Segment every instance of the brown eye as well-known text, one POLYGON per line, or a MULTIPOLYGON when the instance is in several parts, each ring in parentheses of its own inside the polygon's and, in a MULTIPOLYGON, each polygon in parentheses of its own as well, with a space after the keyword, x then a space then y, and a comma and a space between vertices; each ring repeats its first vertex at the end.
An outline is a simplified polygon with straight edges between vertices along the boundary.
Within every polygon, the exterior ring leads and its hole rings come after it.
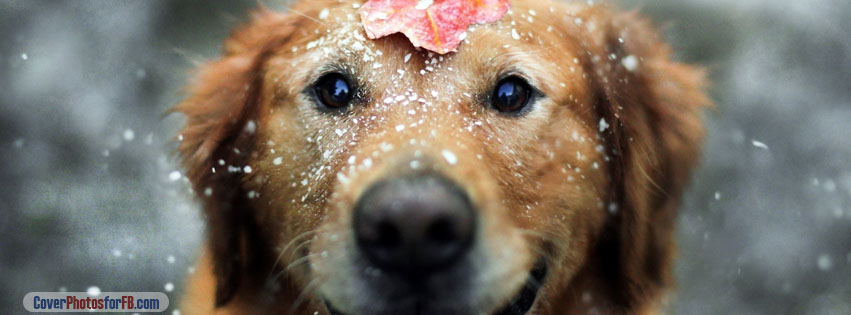
POLYGON ((321 77, 314 85, 314 92, 319 103, 326 107, 335 109, 348 106, 352 101, 354 94, 354 90, 348 80, 341 73, 330 73, 321 77))
POLYGON ((532 97, 532 89, 526 80, 516 76, 510 76, 499 81, 493 92, 492 99, 493 107, 502 112, 516 112, 522 109, 529 104, 532 97))

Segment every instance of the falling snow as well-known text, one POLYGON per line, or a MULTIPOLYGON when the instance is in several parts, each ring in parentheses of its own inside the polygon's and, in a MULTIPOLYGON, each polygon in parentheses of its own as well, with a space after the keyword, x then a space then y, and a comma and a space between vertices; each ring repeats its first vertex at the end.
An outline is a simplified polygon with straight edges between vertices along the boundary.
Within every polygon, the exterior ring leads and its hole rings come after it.
POLYGON ((257 127, 257 126, 254 120, 250 120, 246 123, 245 130, 246 132, 250 134, 252 134, 256 131, 257 127))
MULTIPOLYGON (((719 272, 725 272, 736 278, 719 280, 721 287, 749 292, 747 283, 765 284, 768 296, 778 296, 781 290, 788 302, 770 300, 769 304, 799 303, 796 309, 808 309, 813 313, 846 314, 847 304, 830 292, 834 288, 828 286, 836 277, 843 281, 851 261, 851 254, 846 247, 834 248, 834 236, 827 236, 834 230, 845 231, 851 216, 846 200, 851 193, 851 178, 841 159, 845 155, 844 142, 837 135, 846 130, 842 124, 848 120, 844 111, 832 110, 831 104, 846 104, 843 93, 825 93, 832 85, 806 84, 813 82, 833 82, 821 73, 815 80, 808 80, 813 74, 803 71, 814 58, 829 58, 835 55, 844 55, 843 45, 830 46, 834 33, 819 24, 833 24, 814 19, 833 10, 831 6, 823 6, 826 13, 820 13, 818 6, 807 6, 803 2, 804 9, 790 1, 783 1, 776 5, 789 5, 797 10, 770 10, 760 11, 766 18, 782 12, 784 18, 775 21, 788 21, 784 28, 795 32, 776 32, 791 36, 801 32, 802 39, 776 40, 778 35, 755 41, 741 42, 739 37, 720 36, 727 41, 732 41, 729 50, 724 50, 724 63, 718 62, 715 50, 702 51, 697 59, 686 51, 683 60, 697 60, 708 65, 711 78, 720 80, 718 86, 731 87, 730 95, 735 95, 735 102, 723 103, 724 98, 719 99, 719 108, 725 115, 707 115, 706 119, 717 125, 709 125, 707 144, 710 151, 704 153, 704 172, 711 176, 698 174, 690 187, 692 199, 686 196, 681 214, 686 215, 680 224, 690 228, 681 228, 678 233, 687 235, 681 248, 686 252, 684 259, 706 259, 719 267, 719 272), (794 54, 796 67, 788 68, 790 75, 773 78, 777 65, 785 61, 783 53, 800 52, 800 48, 790 49, 771 49, 784 45, 795 45, 790 47, 804 47, 825 53, 812 57, 807 54, 794 54), (761 248, 761 253, 774 253, 763 258, 754 258, 737 251, 739 247, 723 246, 728 243, 741 244, 741 248, 761 248), (778 156, 776 160, 765 160, 766 154, 756 154, 753 159, 741 158, 754 149, 769 150, 767 143, 772 143, 771 149, 778 156), (799 272, 796 268, 809 268, 819 272, 809 273, 806 282, 790 276, 784 271, 799 272), (795 128, 789 128, 764 117, 781 118, 794 118, 795 128), (770 252, 761 245, 778 243, 784 241, 783 251, 770 252), (812 202, 812 209, 794 209, 800 202, 812 202), (757 132, 763 141, 753 140, 748 143, 748 133, 757 132), (825 289, 804 294, 803 288, 815 286, 825 289), (808 111, 797 110, 802 99, 807 99, 808 111), (751 272, 755 266, 764 267, 768 272, 751 272), (718 179, 718 165, 723 165, 723 179, 718 179), (748 115, 747 108, 767 115, 748 115), (740 263, 729 257, 751 257, 740 263), (785 238, 789 235, 798 237, 791 242, 785 238), (767 195, 764 187, 771 187, 767 195), (818 40, 806 39, 807 35, 818 40), (835 165, 829 169, 823 165, 835 165), (774 134, 783 134, 782 138, 774 134)), ((11 61, 20 60, 10 63, 9 77, 25 78, 20 85, 54 86, 67 95, 69 107, 55 110, 64 119, 76 119, 60 128, 53 126, 44 126, 49 132, 37 134, 17 134, 15 129, 9 132, 6 145, 18 150, 10 151, 9 158, 20 159, 26 163, 12 164, 11 168, 20 168, 26 180, 39 179, 40 185, 25 185, 20 200, 36 196, 34 204, 55 204, 55 196, 45 193, 53 191, 65 191, 58 182, 64 181, 43 180, 48 171, 52 177, 56 169, 55 162, 94 160, 89 162, 110 172, 121 172, 130 168, 123 160, 133 157, 133 162, 148 168, 152 183, 144 183, 154 187, 165 186, 165 191, 140 191, 139 196, 157 196, 157 200, 145 200, 144 206, 150 206, 153 220, 165 217, 169 220, 177 213, 195 213, 186 206, 173 206, 180 203, 162 196, 175 196, 190 189, 185 175, 169 159, 169 155, 158 151, 175 141, 167 133, 156 131, 158 144, 154 145, 154 130, 163 130, 156 124, 129 118, 125 120, 106 117, 107 124, 80 124, 71 109, 83 106, 92 108, 90 119, 111 106, 114 99, 123 101, 127 98, 113 90, 128 84, 124 81, 115 81, 114 87, 95 93, 86 89, 86 86, 101 86, 88 81, 74 82, 68 78, 86 78, 72 72, 66 76, 54 75, 57 65, 69 65, 64 55, 53 56, 49 51, 29 51, 38 57, 30 61, 27 53, 21 53, 22 49, 36 44, 40 38, 21 35, 26 40, 27 47, 12 48, 11 61), (52 148, 64 132, 79 137, 91 133, 99 136, 84 139, 79 150, 85 155, 72 159, 74 152, 63 151, 64 147, 52 148), (110 97, 109 102, 88 99, 89 94, 102 94, 110 97), (155 151, 155 154, 140 154, 138 158, 134 157, 142 144, 147 145, 142 151, 155 151), (108 141, 99 138, 102 134, 85 129, 106 130, 108 141), (162 211, 169 216, 158 216, 154 211, 162 211), (167 184, 163 174, 167 180, 181 185, 167 184), (43 188, 34 190, 30 186, 43 188)), ((428 120, 424 122, 420 119, 435 112, 444 104, 452 108, 452 113, 463 113, 464 99, 474 97, 474 91, 465 91, 469 94, 445 89, 407 89, 400 83, 385 91, 377 90, 373 105, 388 105, 378 108, 383 111, 394 106, 404 107, 397 113, 404 114, 406 121, 389 120, 386 115, 363 116, 353 120, 352 126, 365 127, 369 122, 382 123, 389 130, 404 131, 404 142, 381 143, 362 151, 357 147, 360 135, 370 133, 344 125, 349 122, 346 118, 324 126, 318 134, 311 133, 308 142, 321 150, 322 161, 318 161, 302 174, 295 173, 287 186, 301 184, 310 196, 319 196, 315 190, 326 180, 335 179, 345 183, 358 176, 358 172, 387 162, 392 155, 413 147, 440 148, 440 140, 428 134, 428 120), (340 165, 344 170, 333 169, 328 165, 340 165)), ((401 82, 416 77, 424 82, 442 82, 447 72, 454 76, 463 75, 466 67, 455 62, 450 68, 444 60, 453 60, 426 56, 426 51, 395 55, 390 49, 380 53, 363 36, 361 28, 345 27, 320 40, 300 42, 293 52, 305 53, 304 49, 321 56, 313 61, 320 61, 342 48, 343 55, 357 55, 359 61, 365 62, 361 75, 367 80, 373 79, 369 74, 386 72, 393 75, 391 79, 401 82), (406 64, 397 69, 400 60, 406 64), (378 59, 382 54, 390 58, 378 59)), ((126 188, 125 182, 139 183, 140 176, 106 178, 116 173, 99 173, 98 177, 76 176, 72 192, 94 190, 80 199, 97 204, 116 198, 127 200, 130 209, 143 209, 133 200, 146 198, 128 198, 123 191, 116 191, 114 187, 119 187, 135 194, 138 187, 126 188)), ((183 258, 178 262, 174 255, 168 255, 163 262, 160 243, 153 241, 158 248, 154 253, 142 247, 138 248, 121 243, 110 243, 100 247, 90 259, 96 261, 106 258, 109 263, 126 264, 138 257, 137 264, 153 262, 156 268, 167 267, 194 273, 194 267, 185 268, 183 258)), ((290 167, 303 164, 306 155, 283 153, 281 143, 261 152, 247 152, 247 154, 260 154, 257 160, 250 160, 254 167, 246 165, 229 165, 232 161, 216 160, 218 172, 229 171, 241 174, 265 175, 271 171, 289 176, 290 167), (268 165, 281 166, 285 158, 289 165, 273 168, 268 165)), ((572 146, 586 146, 574 156, 578 160, 589 160, 581 165, 588 173, 607 166, 604 160, 594 160, 596 155, 587 149, 593 148, 601 157, 616 150, 596 144, 601 138, 601 134, 584 136, 574 131, 569 134, 572 146)), ((738 7, 720 2, 710 4, 714 9, 729 6, 730 10, 701 10, 706 4, 700 1, 669 2, 679 10, 691 10, 707 16, 706 22, 735 22, 749 14, 725 14, 738 7)), ((598 60, 609 59, 622 70, 630 72, 650 70, 655 64, 630 53, 629 47, 625 45, 623 55, 607 53, 594 57, 598 60)), ((717 304, 702 313, 735 314, 735 309, 756 312, 763 309, 745 303, 757 303, 746 299, 721 295, 717 304)), ((147 71, 137 65, 129 65, 120 75, 116 75, 117 80, 129 79, 132 86, 155 79, 173 80, 167 71, 147 71)), ((695 305, 689 289, 696 283, 707 288, 719 288, 712 276, 690 270, 682 286, 685 298, 678 302, 684 309, 695 305)), ((459 157, 463 159, 475 157, 483 163, 488 155, 459 145, 458 155, 448 150, 440 151, 441 157, 450 165, 457 165, 459 157)), ((499 33, 505 41, 525 39, 531 41, 541 39, 538 35, 544 29, 522 32, 507 23, 499 33)), ((461 132, 478 132, 497 129, 500 123, 486 120, 478 121, 471 119, 458 126, 451 126, 461 132)), ((716 39, 721 35, 712 35, 724 29, 714 30, 710 27, 701 29, 698 38, 689 29, 675 30, 673 38, 682 42, 681 38, 716 39)), ((578 166, 563 167, 559 180, 577 186, 587 183, 578 166)), ((519 21, 539 22, 546 20, 547 11, 540 9, 526 12, 514 11, 514 17, 519 21)), ((338 19, 347 19, 337 11, 346 8, 322 8, 317 16, 321 23, 330 25, 338 19)), ((598 21, 579 18, 572 12, 556 12, 559 16, 590 31, 598 21)), ((148 280, 147 285, 155 288, 162 285, 166 292, 173 292, 175 279, 158 276, 148 280)), ((99 279, 78 280, 74 283, 61 283, 74 290, 84 289, 89 281, 111 288, 115 284, 99 279)), ((602 118, 595 127, 592 120, 583 127, 605 132, 613 125, 620 127, 617 121, 609 122, 602 118)), ((574 57, 572 65, 567 59, 563 69, 567 76, 576 71, 584 75, 580 60, 574 57)), ((754 39, 753 28, 769 28, 748 22, 733 25, 746 27, 741 29, 746 39, 754 39)), ((253 135, 260 128, 268 128, 263 122, 247 121, 242 131, 253 135)), ((89 211, 99 211, 73 199, 66 199, 69 209, 85 209, 89 211)), ((76 163, 62 167, 63 172, 73 172, 95 173, 76 163)), ((160 239, 143 229, 126 232, 130 236, 146 235, 145 241, 160 239)), ((598 207, 610 213, 618 213, 618 204, 601 202, 598 207)), ((72 36, 64 39, 50 36, 50 45, 63 45, 64 41, 80 40, 72 36)), ((407 164, 411 169, 422 169, 428 164, 416 159, 407 164)), ((172 236, 172 223, 166 222, 157 226, 163 226, 163 236, 172 236)), ((530 166, 527 160, 518 159, 511 162, 512 167, 523 168, 530 166)), ((581 298, 583 302, 590 303, 600 299, 585 291, 581 298)), ((139 39, 152 38, 141 31, 122 37, 139 39)), ((560 78, 563 82, 554 81, 546 83, 565 88, 574 82, 560 78)), ((481 141, 508 142, 505 148, 511 147, 509 136, 481 141)), ((168 243, 169 251, 184 257, 184 252, 174 251, 175 246, 187 246, 181 242, 177 245, 168 243)), ((101 295, 100 287, 92 286, 85 291, 93 295, 101 295)), ((207 198, 215 193, 210 186, 199 191, 207 198)), ((147 15, 132 15, 131 22, 144 22, 147 15)), ((30 87, 9 92, 16 95, 32 90, 45 91, 30 87)), ((522 157, 521 151, 511 152, 500 147, 498 152, 522 157)), ((34 113, 41 115, 48 112, 33 102, 34 113)), ((563 29, 547 25, 546 32, 563 32, 563 29)), ((618 42, 624 44, 628 34, 618 34, 618 42)), ((55 93, 46 90, 44 99, 56 98, 55 93)), ((47 105, 51 103, 33 95, 32 99, 47 105)), ((112 30, 101 33, 124 32, 131 27, 112 30)), ((259 192, 248 191, 248 198, 259 197, 259 192)), ((819 69, 826 72, 841 72, 842 66, 836 69, 819 69)), ((132 45, 140 48, 133 53, 145 52, 144 45, 132 45)), ((419 1, 417 5, 428 6, 433 1, 419 1)), ((21 119, 22 126, 27 124, 35 119, 21 119)), ((518 48, 516 41, 505 48, 518 48)), ((177 135, 177 142, 184 141, 183 135, 177 135)), ((694 23, 706 26, 702 18, 694 23)), ((526 183, 534 183, 529 177, 525 177, 526 183)), ((350 6, 357 9, 361 4, 355 3, 350 6)), ((536 208, 527 206, 527 210, 534 212, 536 208)), ((70 48, 69 54, 79 53, 70 48)), ((554 163, 552 155, 545 155, 554 163)), ((172 314, 180 314, 180 310, 174 310, 172 314)), ((574 159, 573 148, 569 158, 574 159)), ((12 117, 11 121, 18 121, 18 117, 12 117)), ((57 284, 52 284, 47 288, 55 288, 57 284)), ((783 309, 771 305, 767 308, 783 309)), ((57 119, 47 116, 50 122, 57 119)), ((148 60, 143 57, 132 60, 148 60)), ((23 96, 12 99, 28 99, 23 96)), ((30 212, 41 214, 43 210, 30 212)), ((139 239, 127 239, 135 243, 139 239)), ((135 218, 126 215, 120 218, 135 218)), ((329 252, 321 252, 324 257, 329 252)), ((66 291, 64 286, 58 290, 66 291)), ((549 11, 555 13, 552 6, 549 11)))
POLYGON ((754 140, 752 140, 752 145, 755 147, 762 149, 768 150, 769 148, 766 144, 760 141, 754 140))
POLYGON ((601 118, 599 122, 599 131, 602 132, 609 128, 611 126, 606 122, 605 118, 601 118))
POLYGON ((135 136, 135 134, 133 130, 131 129, 126 129, 123 133, 123 139, 128 142, 134 140, 135 136))
POLYGON ((625 69, 631 72, 634 72, 638 67, 638 58, 633 55, 629 55, 629 56, 624 57, 621 62, 625 69))
POLYGON ((618 205, 615 203, 609 203, 608 207, 607 205, 607 211, 611 214, 613 214, 617 213, 618 209, 618 205))
POLYGON ((89 286, 86 291, 88 295, 96 297, 100 295, 101 294, 101 290, 99 287, 95 286, 89 286))
POLYGON ((455 154, 451 151, 445 149, 441 151, 441 154, 448 164, 452 165, 456 164, 458 160, 455 154))
POLYGON ((516 29, 512 29, 511 32, 511 37, 516 40, 519 40, 520 38, 520 36, 516 29))
POLYGON ((833 262, 831 257, 829 256, 831 255, 823 254, 819 256, 817 260, 817 264, 818 268, 822 271, 830 271, 833 267, 833 262))
POLYGON ((433 3, 433 0, 418 0, 417 4, 415 5, 415 9, 420 10, 425 10, 429 8, 433 3))

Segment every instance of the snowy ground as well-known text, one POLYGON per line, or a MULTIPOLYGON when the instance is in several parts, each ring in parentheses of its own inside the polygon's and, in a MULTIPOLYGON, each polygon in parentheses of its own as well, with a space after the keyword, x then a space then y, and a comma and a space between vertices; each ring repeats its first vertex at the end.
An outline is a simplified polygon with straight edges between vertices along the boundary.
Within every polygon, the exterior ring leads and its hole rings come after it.
MULTIPOLYGON (((180 88, 194 62, 216 56, 222 38, 256 1, 118 1, 5 1, 0 4, 0 227, 0 313, 21 313, 21 297, 29 291, 83 291, 94 285, 105 291, 167 291, 175 299, 199 243, 201 227, 197 211, 188 197, 186 180, 172 175, 175 168, 170 137, 182 121, 180 117, 161 118, 161 114, 180 99, 180 88)), ((851 2, 844 0, 795 1, 791 0, 622 0, 623 6, 641 10, 666 26, 665 36, 678 48, 679 59, 711 67, 713 75, 712 95, 719 105, 718 112, 707 115, 710 132, 703 163, 688 194, 679 225, 678 293, 672 300, 672 314, 851 314, 851 82, 851 2)))

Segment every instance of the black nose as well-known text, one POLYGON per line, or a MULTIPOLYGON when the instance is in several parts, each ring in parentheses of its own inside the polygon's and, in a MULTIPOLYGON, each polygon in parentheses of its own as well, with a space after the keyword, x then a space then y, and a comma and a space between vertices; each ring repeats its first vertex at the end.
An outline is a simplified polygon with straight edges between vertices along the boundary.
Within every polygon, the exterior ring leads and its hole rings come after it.
POLYGON ((476 219, 470 200, 461 188, 443 177, 422 174, 415 176, 400 177, 381 181, 373 185, 362 195, 355 208, 354 217, 354 229, 358 245, 363 254, 375 265, 382 270, 413 275, 436 271, 449 266, 458 261, 469 248, 475 233, 476 219))

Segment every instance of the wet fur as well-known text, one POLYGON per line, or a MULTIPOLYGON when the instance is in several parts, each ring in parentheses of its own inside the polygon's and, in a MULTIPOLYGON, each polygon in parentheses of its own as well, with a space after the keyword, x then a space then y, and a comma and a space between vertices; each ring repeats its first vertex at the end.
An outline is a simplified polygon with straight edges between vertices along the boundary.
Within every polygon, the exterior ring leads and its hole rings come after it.
MULTIPOLYGON (((554 92, 562 81, 569 83, 570 93, 553 92, 547 95, 556 104, 540 122, 565 122, 605 148, 603 153, 594 153, 595 145, 575 144, 549 161, 541 148, 569 141, 566 128, 519 129, 514 133, 499 133, 514 147, 529 150, 514 159, 484 148, 489 172, 483 174, 478 163, 459 163, 449 174, 471 187, 483 209, 500 209, 494 200, 507 199, 508 209, 531 203, 545 205, 528 217, 513 216, 494 210, 483 210, 493 223, 484 235, 523 234, 523 238, 504 241, 520 250, 511 268, 516 273, 526 272, 533 261, 531 253, 544 252, 552 270, 532 312, 536 314, 573 314, 595 309, 606 314, 652 313, 664 306, 664 294, 671 285, 671 261, 674 254, 673 231, 680 196, 697 161, 703 133, 699 110, 711 104, 703 93, 703 70, 672 61, 670 47, 662 42, 649 22, 634 13, 622 13, 603 5, 565 4, 546 1, 512 1, 514 18, 522 29, 534 30, 544 42, 524 42, 517 56, 541 54, 568 65, 575 56, 578 74, 539 83, 554 92), (582 190, 562 191, 564 176, 555 177, 565 163, 584 163, 572 160, 575 150, 600 161, 600 172, 587 178, 582 190), (623 57, 630 55, 640 59, 638 71, 630 72, 620 64, 623 57), (532 7, 538 12, 531 24, 517 17, 532 7), (567 226, 549 226, 548 219, 568 215, 567 226), (601 118, 611 126, 603 132, 595 132, 601 118), (558 205, 594 210, 564 212, 558 205), (542 145, 523 147, 520 143, 535 139, 542 145), (513 166, 516 158, 524 162, 522 167, 513 166), (516 180, 514 173, 522 174, 527 180, 516 180)), ((303 141, 301 132, 290 126, 267 132, 281 116, 293 111, 282 107, 310 82, 271 82, 278 73, 302 71, 286 61, 314 37, 312 30, 325 24, 316 19, 321 8, 338 6, 337 1, 301 1, 288 14, 259 9, 250 23, 236 30, 226 42, 222 58, 202 66, 188 91, 189 97, 173 109, 187 117, 179 150, 186 172, 203 205, 207 226, 207 240, 194 275, 190 277, 180 309, 191 314, 313 313, 326 311, 314 294, 324 279, 317 280, 315 271, 292 263, 330 245, 312 237, 345 222, 346 214, 335 217, 323 212, 339 185, 332 180, 313 183, 303 209, 313 209, 316 215, 306 215, 270 206, 303 192, 289 186, 289 175, 309 168, 313 145, 303 141), (273 168, 268 147, 271 140, 285 162, 273 168), (253 165, 252 173, 227 172, 227 166, 253 165), (248 122, 256 124, 256 133, 246 130, 248 122), (250 199, 248 193, 257 190, 261 197, 250 199)), ((334 204, 352 204, 363 187, 391 171, 391 166, 379 166, 359 173, 334 204)), ((393 36, 376 41, 388 66, 412 49, 403 37, 393 36)), ((465 148, 488 142, 483 131, 468 139, 452 134, 457 143, 440 143, 442 147, 453 147, 460 161, 475 160, 475 150, 465 148)), ((470 60, 485 59, 492 51, 473 39, 461 45, 470 60)), ((462 76, 476 77, 487 70, 467 61, 469 67, 458 69, 462 76)), ((439 119, 454 121, 453 112, 438 110, 439 119)), ((357 145, 375 148, 378 140, 366 139, 357 145)), ((342 159, 327 164, 337 171, 346 165, 342 159)), ((424 53, 415 53, 413 62, 422 62, 424 53)), ((509 127, 493 126, 494 134, 509 127)), ((373 96, 373 102, 381 102, 384 96, 373 96)))

